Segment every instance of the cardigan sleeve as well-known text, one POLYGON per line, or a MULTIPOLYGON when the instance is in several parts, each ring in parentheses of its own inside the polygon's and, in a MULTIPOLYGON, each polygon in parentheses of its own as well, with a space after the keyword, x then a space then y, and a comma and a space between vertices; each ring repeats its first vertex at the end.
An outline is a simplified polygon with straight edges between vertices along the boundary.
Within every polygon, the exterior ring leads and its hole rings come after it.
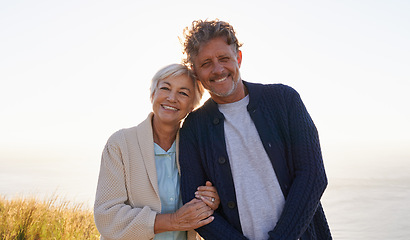
POLYGON ((327 185, 327 181, 322 158, 317 130, 298 93, 292 89, 292 91, 286 93, 284 97, 289 99, 285 118, 288 122, 289 133, 290 137, 291 159, 288 159, 290 165, 293 165, 293 182, 286 198, 286 202, 281 216, 274 229, 269 232, 270 239, 287 239, 299 239, 306 230, 311 222, 320 203, 320 199, 327 185))
MULTIPOLYGON (((204 185, 206 181, 210 179, 205 172, 201 158, 200 149, 197 144, 194 132, 195 128, 194 124, 189 117, 185 121, 183 127, 180 132, 180 157, 179 157, 181 172, 181 193, 183 202, 185 203, 189 201, 194 197, 194 193, 198 186, 204 185)), ((219 214, 217 209, 214 213, 214 220, 209 224, 195 230, 205 239, 224 240, 233 240, 248 239, 232 226, 219 214)))
POLYGON ((96 225, 103 239, 152 239, 154 236, 154 226, 155 218, 157 213, 147 206, 139 208, 131 206, 128 202, 128 196, 126 184, 126 167, 124 163, 122 148, 126 148, 125 143, 121 143, 120 139, 120 135, 117 131, 108 141, 103 151, 102 156, 98 183, 94 208, 94 216, 96 225))

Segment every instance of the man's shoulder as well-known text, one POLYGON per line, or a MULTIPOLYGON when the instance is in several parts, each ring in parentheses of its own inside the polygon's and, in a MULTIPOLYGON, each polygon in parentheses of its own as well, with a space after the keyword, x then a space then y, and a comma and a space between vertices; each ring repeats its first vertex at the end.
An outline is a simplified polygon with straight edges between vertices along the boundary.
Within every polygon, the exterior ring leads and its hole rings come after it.
POLYGON ((211 121, 218 115, 218 108, 215 102, 210 98, 201 106, 190 113, 188 115, 184 120, 181 130, 183 130, 180 132, 184 132, 185 129, 195 129, 197 130, 206 128, 211 121))
POLYGON ((194 116, 196 117, 201 116, 208 115, 215 111, 218 108, 216 103, 210 98, 207 100, 206 100, 202 106, 196 109, 190 113, 188 117, 192 117, 194 116))
POLYGON ((246 87, 249 88, 259 90, 273 90, 287 92, 294 92, 295 90, 295 89, 288 85, 287 85, 280 83, 260 83, 246 82, 244 81, 246 87))
POLYGON ((281 99, 292 99, 293 97, 298 95, 297 91, 293 88, 287 85, 280 83, 265 84, 259 83, 255 83, 245 82, 245 84, 248 89, 251 99, 253 105, 258 105, 260 102, 260 100, 264 99, 268 101, 275 101, 281 99))

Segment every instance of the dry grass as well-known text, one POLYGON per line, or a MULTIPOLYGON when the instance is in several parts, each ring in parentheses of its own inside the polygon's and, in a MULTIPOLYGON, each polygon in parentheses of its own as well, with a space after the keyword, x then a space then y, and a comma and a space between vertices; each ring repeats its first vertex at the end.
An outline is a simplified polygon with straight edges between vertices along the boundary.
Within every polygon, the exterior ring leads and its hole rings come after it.
POLYGON ((23 198, 8 200, 0 196, 0 240, 24 239, 99 239, 99 234, 94 223, 93 214, 91 210, 83 209, 82 205, 74 205, 66 201, 62 201, 54 197, 49 200, 41 201, 34 198, 23 198))

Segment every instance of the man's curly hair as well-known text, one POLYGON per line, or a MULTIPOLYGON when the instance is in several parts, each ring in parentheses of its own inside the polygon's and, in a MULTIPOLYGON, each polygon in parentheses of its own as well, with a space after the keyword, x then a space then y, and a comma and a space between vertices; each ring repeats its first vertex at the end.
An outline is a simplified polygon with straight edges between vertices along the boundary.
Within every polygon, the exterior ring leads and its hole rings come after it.
POLYGON ((235 32, 233 28, 229 23, 215 19, 217 20, 206 20, 204 21, 200 20, 196 20, 192 22, 191 28, 187 27, 184 29, 183 34, 184 39, 183 46, 183 52, 185 55, 185 59, 183 59, 184 64, 185 64, 192 68, 193 66, 194 57, 198 55, 199 50, 200 46, 215 38, 220 37, 225 37, 228 45, 233 45, 236 53, 242 45, 236 37, 235 32))

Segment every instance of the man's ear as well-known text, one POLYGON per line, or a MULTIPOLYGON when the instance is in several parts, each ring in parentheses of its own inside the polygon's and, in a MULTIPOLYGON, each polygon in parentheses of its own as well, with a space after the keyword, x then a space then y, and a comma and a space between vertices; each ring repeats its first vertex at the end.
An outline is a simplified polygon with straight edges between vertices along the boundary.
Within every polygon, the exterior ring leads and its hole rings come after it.
POLYGON ((242 58, 242 53, 239 49, 238 51, 237 54, 237 60, 239 67, 241 66, 242 58))

